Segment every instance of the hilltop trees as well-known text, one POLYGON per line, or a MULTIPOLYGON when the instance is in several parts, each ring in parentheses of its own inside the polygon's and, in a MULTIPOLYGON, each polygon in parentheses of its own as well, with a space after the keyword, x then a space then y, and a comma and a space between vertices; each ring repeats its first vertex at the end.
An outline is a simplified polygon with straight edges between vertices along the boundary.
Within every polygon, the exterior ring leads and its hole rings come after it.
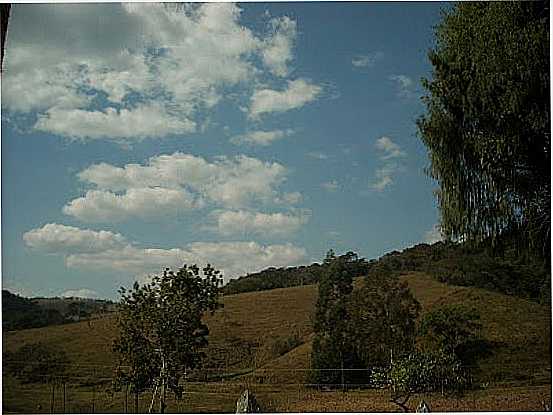
POLYGON ((151 282, 141 286, 137 282, 129 292, 122 287, 118 321, 119 335, 114 344, 114 349, 119 355, 118 381, 130 385, 136 397, 147 388, 154 387, 154 398, 159 389, 160 413, 165 411, 165 393, 168 388, 179 398, 184 388, 178 383, 186 371, 197 367, 203 357, 202 349, 207 345, 208 328, 201 320, 205 312, 213 311, 219 306, 218 299, 221 276, 219 271, 208 265, 201 270, 195 265, 189 266, 185 265, 175 273, 166 269, 161 276, 154 276, 151 282))
POLYGON ((436 30, 436 47, 428 54, 433 67, 432 79, 422 81, 429 94, 424 98, 428 111, 418 122, 419 133, 429 152, 431 176, 439 182, 438 200, 442 218, 442 229, 448 237, 477 241, 490 241, 497 246, 504 236, 510 234, 524 247, 546 259, 550 254, 550 94, 549 57, 549 2, 461 2, 445 13, 436 30))

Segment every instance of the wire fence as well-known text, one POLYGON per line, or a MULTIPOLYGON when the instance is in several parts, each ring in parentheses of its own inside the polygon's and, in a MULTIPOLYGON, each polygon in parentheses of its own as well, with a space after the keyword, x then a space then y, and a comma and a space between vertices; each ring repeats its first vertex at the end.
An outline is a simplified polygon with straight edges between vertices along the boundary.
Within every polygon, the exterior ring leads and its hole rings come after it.
MULTIPOLYGON (((332 401, 336 411, 345 410, 355 411, 367 409, 363 405, 381 404, 380 411, 395 409, 389 407, 389 391, 385 389, 374 389, 369 382, 323 384, 309 382, 311 368, 296 368, 260 367, 229 371, 213 368, 206 368, 201 371, 218 380, 203 381, 191 376, 183 382, 184 392, 181 400, 171 393, 167 394, 167 412, 234 412, 237 398, 244 389, 249 389, 258 397, 268 411, 300 410, 310 403, 332 401)), ((48 374, 36 375, 42 381, 26 384, 4 376, 3 395, 3 408, 6 413, 146 413, 150 410, 154 388, 150 388, 135 396, 126 384, 115 390, 112 376, 105 375, 106 370, 114 370, 114 365, 94 363, 67 364, 67 374, 55 380, 48 374)), ((499 374, 506 371, 515 373, 519 368, 524 368, 525 372, 534 371, 532 378, 523 379, 526 386, 541 391, 532 404, 533 410, 543 410, 546 404, 551 408, 551 368, 535 362, 506 362, 496 370, 499 374)), ((474 392, 456 401, 462 410, 482 410, 478 394, 512 388, 521 384, 520 379, 509 382, 495 378, 491 373, 481 373, 474 392)), ((321 368, 321 372, 352 373, 367 372, 367 369, 351 369, 321 368)), ((2 363, 28 363, 29 361, 6 360, 2 363)))

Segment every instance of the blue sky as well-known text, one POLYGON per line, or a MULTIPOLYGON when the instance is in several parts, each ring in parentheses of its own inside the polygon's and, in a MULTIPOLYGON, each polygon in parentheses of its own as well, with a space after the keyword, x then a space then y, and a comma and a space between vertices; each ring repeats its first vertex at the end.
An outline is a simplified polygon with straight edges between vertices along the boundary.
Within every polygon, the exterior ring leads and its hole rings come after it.
POLYGON ((340 253, 352 249, 368 259, 424 241, 436 241, 439 217, 433 192, 436 186, 423 170, 428 163, 425 149, 416 135, 415 119, 423 113, 421 78, 431 75, 427 55, 444 3, 216 3, 185 5, 137 4, 13 5, 2 82, 2 286, 24 295, 78 295, 117 298, 117 288, 183 262, 211 263, 224 271, 225 280, 268 267, 319 262, 330 247, 340 253))

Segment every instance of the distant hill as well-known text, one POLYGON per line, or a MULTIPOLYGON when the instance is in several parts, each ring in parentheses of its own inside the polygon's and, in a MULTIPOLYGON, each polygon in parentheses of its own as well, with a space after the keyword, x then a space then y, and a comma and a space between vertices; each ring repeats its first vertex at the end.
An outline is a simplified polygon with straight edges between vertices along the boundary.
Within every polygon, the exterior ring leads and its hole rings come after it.
MULTIPOLYGON (((431 245, 422 243, 403 250, 390 252, 376 260, 367 261, 362 258, 356 258, 351 264, 355 276, 370 275, 381 273, 388 275, 399 275, 408 272, 425 272, 441 282, 446 282, 456 285, 484 288, 506 294, 543 302, 550 302, 550 274, 546 265, 538 260, 517 254, 512 250, 508 250, 502 255, 498 255, 483 247, 450 242, 438 242, 431 245)), ((270 268, 232 280, 223 289, 224 294, 233 294, 318 283, 321 274, 326 266, 315 263, 307 266, 280 268, 270 268)))
POLYGON ((77 321, 88 318, 94 314, 110 312, 115 310, 115 304, 107 300, 102 300, 78 298, 47 298, 41 297, 29 299, 12 293, 7 290, 2 290, 2 318, 4 330, 16 330, 41 327, 62 324, 77 321))

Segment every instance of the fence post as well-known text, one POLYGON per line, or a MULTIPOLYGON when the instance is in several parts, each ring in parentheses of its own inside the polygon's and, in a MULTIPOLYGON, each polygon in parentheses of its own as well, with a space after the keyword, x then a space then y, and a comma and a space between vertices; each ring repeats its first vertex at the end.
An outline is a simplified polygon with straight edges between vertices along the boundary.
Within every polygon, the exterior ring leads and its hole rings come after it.
POLYGON ((54 397, 55 391, 55 384, 53 380, 52 381, 52 393, 51 398, 50 413, 54 414, 54 403, 55 395, 54 397))
POLYGON ((65 415, 66 411, 66 383, 64 380, 63 385, 63 412, 65 415))

